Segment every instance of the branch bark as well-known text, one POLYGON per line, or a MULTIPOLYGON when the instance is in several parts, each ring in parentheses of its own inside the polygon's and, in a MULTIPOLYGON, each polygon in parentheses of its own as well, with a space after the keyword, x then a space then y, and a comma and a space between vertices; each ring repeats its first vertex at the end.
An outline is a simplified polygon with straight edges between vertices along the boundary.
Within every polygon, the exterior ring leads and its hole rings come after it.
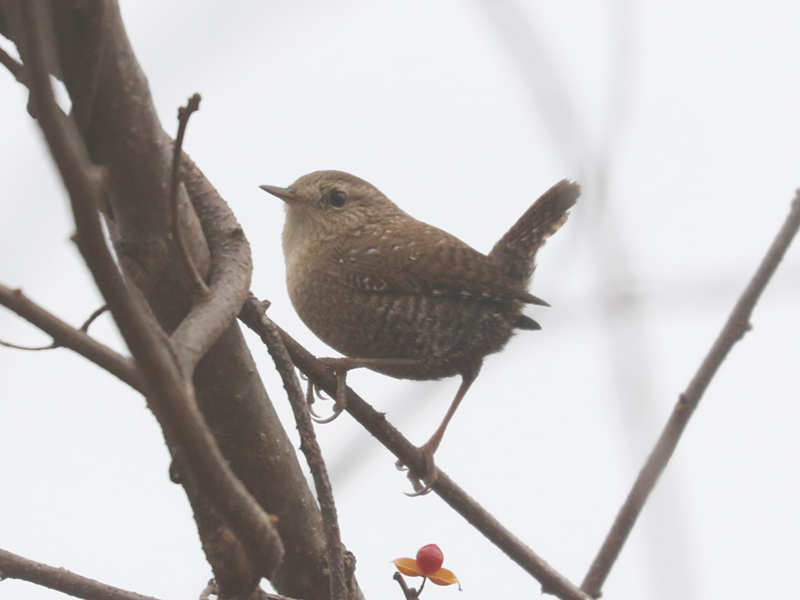
POLYGON ((14 312, 52 337, 55 345, 50 347, 63 347, 68 348, 83 356, 142 393, 144 389, 141 375, 132 359, 119 353, 97 341, 80 329, 75 329, 25 296, 21 290, 14 290, 0 283, 0 303, 14 312))
POLYGON ((279 329, 265 314, 268 303, 260 303, 258 320, 259 328, 258 332, 269 352, 281 377, 290 402, 301 439, 301 449, 305 455, 313 478, 322 514, 328 557, 330 576, 330 595, 333 600, 347 600, 350 596, 348 580, 353 578, 351 572, 348 577, 345 571, 344 549, 341 538, 336 508, 332 489, 323 457, 314 430, 306 400, 294 369, 294 365, 285 346, 279 329))
MULTIPOLYGON (((107 164, 110 184, 102 200, 90 181, 80 181, 81 170, 60 165, 72 197, 76 215, 92 231, 100 231, 95 208, 105 205, 111 218, 110 227, 125 271, 149 294, 150 308, 141 302, 135 307, 147 315, 152 307, 161 320, 176 323, 186 302, 176 301, 175 285, 159 287, 172 266, 163 237, 147 237, 164 232, 164 174, 166 161, 163 151, 170 140, 157 125, 144 78, 133 59, 115 3, 90 2, 77 9, 56 1, 54 18, 65 80, 76 110, 86 101, 95 109, 87 111, 85 135, 93 158, 107 164), (82 98, 81 76, 99 80, 96 98, 82 98), (126 246, 125 234, 133 230, 153 243, 126 246), (88 32, 103 32, 107 43, 101 45, 103 56, 95 57, 96 46, 88 32), (104 70, 102 78, 93 73, 85 64, 104 70), (85 186, 76 195, 75 184, 85 186), (93 201, 76 206, 88 198, 93 201)), ((230 327, 223 333, 225 362, 231 381, 240 382, 235 392, 208 381, 218 368, 206 376, 196 374, 209 405, 229 397, 222 392, 247 400, 245 410, 237 411, 237 419, 230 419, 230 410, 210 414, 223 422, 223 430, 234 421, 239 430, 228 441, 227 448, 236 447, 234 454, 246 455, 244 479, 254 480, 262 502, 279 506, 282 532, 292 541, 292 552, 272 581, 279 590, 309 598, 324 597, 321 590, 328 588, 324 573, 324 545, 314 527, 320 518, 278 419, 263 408, 267 400, 237 328, 230 327), (250 387, 245 393, 238 393, 243 385, 250 387), (236 370, 244 371, 242 378, 236 377, 236 370), (255 438, 248 447, 247 437, 255 438)), ((173 357, 141 351, 153 348, 151 324, 138 319, 126 323, 120 310, 137 290, 124 285, 103 289, 128 345, 143 363, 149 379, 155 375, 156 385, 148 385, 148 390, 165 386, 177 393, 160 410, 150 399, 169 441, 176 434, 195 436, 193 442, 208 442, 206 433, 192 433, 184 420, 176 419, 168 424, 186 390, 179 386, 179 374, 163 366, 173 364, 173 357)), ((237 534, 254 543, 260 569, 270 570, 274 558, 258 552, 258 548, 267 549, 275 539, 267 520, 241 527, 254 507, 231 511, 224 498, 214 498, 221 501, 227 519, 233 519, 237 534)), ((98 273, 90 258, 106 251, 85 228, 79 227, 78 241, 99 283, 115 273, 109 270, 98 273)), ((224 468, 222 476, 202 477, 204 491, 238 496, 240 485, 228 479, 224 468)), ((68 136, 54 142, 67 144, 54 150, 54 158, 79 157, 86 166, 86 153, 75 147, 76 136, 68 136)), ((43 119, 45 133, 71 128, 71 124, 54 112, 43 119)), ((46 21, 28 14, 27 23, 31 31, 46 21)), ((194 232, 194 252, 206 242, 194 232)), ((203 346, 212 335, 203 335, 200 343, 186 345, 194 349, 203 346)), ((46 4, 30 7, 24 4, 23 10, 41 10, 46 4)), ((227 309, 235 314, 239 307, 229 308, 233 302, 226 298, 227 309)), ((43 92, 43 78, 39 77, 37 93, 43 92)), ((102 259, 102 270, 114 262, 102 259)), ((190 444, 180 443, 180 447, 196 449, 190 444)), ((36 59, 40 72, 44 61, 36 59)), ((243 238, 237 224, 238 237, 243 238)), ((7 23, 4 14, 0 23, 7 23)))
MULTIPOLYGON (((310 600, 328 597, 328 583, 320 514, 300 469, 292 447, 268 399, 237 325, 225 325, 225 313, 235 316, 249 284, 250 264, 243 233, 221 197, 184 153, 181 163, 183 186, 179 192, 181 225, 194 262, 209 279, 213 300, 191 306, 188 288, 175 246, 169 234, 168 205, 171 140, 159 125, 150 97, 149 89, 128 41, 116 1, 92 0, 78 4, 51 1, 59 65, 52 71, 64 80, 72 101, 73 113, 92 160, 107 168, 101 203, 120 263, 127 278, 139 288, 163 330, 170 331, 185 374, 197 363, 194 373, 196 400, 228 463, 264 509, 279 518, 278 527, 287 553, 271 583, 282 593, 310 600)), ((185 476, 184 486, 192 504, 203 544, 218 580, 239 582, 239 586, 221 590, 229 596, 248 588, 253 577, 228 568, 229 578, 219 576, 227 568, 220 556, 229 556, 224 543, 217 552, 210 551, 220 539, 229 540, 229 523, 185 476)), ((17 40, 19 32, 0 3, 0 32, 17 40)), ((181 450, 170 443, 174 455, 181 450)))
POLYGON ((85 600, 156 600, 155 598, 120 589, 74 573, 62 568, 54 567, 28 559, 4 550, 0 549, 0 579, 9 578, 28 581, 85 600))
POLYGON ((23 43, 19 46, 23 60, 29 68, 30 88, 39 123, 63 180, 69 192, 77 230, 77 244, 125 339, 142 371, 149 405, 159 419, 168 440, 185 451, 191 469, 197 472, 203 490, 226 515, 258 564, 260 574, 270 577, 282 559, 282 544, 271 522, 227 465, 196 406, 192 385, 187 385, 177 367, 170 345, 134 288, 127 287, 106 245, 97 210, 101 202, 97 180, 80 137, 55 103, 44 56, 50 55, 46 45, 51 38, 42 25, 51 21, 46 4, 35 1, 18 4, 23 43))
POLYGON ((581 589, 592 597, 599 598, 604 583, 607 578, 645 503, 674 452, 681 437, 705 390, 732 348, 750 328, 750 319, 753 309, 800 227, 800 190, 798 190, 786 219, 752 278, 736 303, 725 324, 686 389, 680 396, 659 438, 635 482, 581 585, 581 589))
MULTIPOLYGON (((446 475, 442 470, 437 468, 437 475, 431 489, 502 551, 542 584, 542 591, 566 600, 590 600, 588 596, 552 567, 504 526, 446 475)), ((388 422, 384 414, 378 412, 348 387, 346 411, 384 446, 413 471, 424 472, 425 460, 420 450, 388 422)), ((332 397, 336 395, 337 381, 330 369, 318 360, 287 333, 278 327, 292 361, 314 384, 332 397)), ((261 303, 252 295, 246 302, 239 319, 259 334, 261 303)))

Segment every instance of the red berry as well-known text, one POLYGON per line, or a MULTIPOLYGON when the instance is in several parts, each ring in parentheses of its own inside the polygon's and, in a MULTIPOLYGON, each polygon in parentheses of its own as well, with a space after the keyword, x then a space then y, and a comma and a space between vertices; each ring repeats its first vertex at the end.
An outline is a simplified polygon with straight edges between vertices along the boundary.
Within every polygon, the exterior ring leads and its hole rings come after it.
POLYGON ((417 564, 421 572, 429 576, 439 570, 443 562, 443 554, 439 547, 435 544, 428 544, 419 549, 416 556, 417 564))

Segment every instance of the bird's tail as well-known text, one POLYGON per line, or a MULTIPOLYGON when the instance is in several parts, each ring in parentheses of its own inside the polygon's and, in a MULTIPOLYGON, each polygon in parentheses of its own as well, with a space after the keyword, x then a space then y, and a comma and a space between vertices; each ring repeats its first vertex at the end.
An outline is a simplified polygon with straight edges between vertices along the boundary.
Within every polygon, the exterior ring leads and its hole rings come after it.
POLYGON ((511 278, 527 286, 535 267, 535 256, 538 250, 550 236, 558 230, 568 217, 568 211, 575 203, 580 194, 580 188, 578 183, 562 180, 545 192, 517 221, 510 229, 495 245, 489 255, 503 270, 511 278))

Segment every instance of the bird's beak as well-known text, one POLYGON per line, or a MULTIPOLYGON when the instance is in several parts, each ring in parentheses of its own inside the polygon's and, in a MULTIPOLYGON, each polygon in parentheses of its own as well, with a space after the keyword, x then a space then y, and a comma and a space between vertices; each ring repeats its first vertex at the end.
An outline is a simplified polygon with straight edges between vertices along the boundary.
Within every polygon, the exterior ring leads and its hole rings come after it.
POLYGON ((281 199, 290 204, 298 200, 298 197, 291 191, 287 188, 269 185, 261 185, 260 188, 268 193, 277 197, 281 199))

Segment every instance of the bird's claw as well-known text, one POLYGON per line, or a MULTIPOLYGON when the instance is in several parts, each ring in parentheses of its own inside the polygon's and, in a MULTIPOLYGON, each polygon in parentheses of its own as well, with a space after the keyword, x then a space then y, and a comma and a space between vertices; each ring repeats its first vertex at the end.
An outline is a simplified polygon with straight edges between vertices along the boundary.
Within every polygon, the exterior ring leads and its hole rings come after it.
POLYGON ((410 471, 407 476, 415 491, 413 493, 409 492, 403 492, 408 497, 418 497, 426 495, 430 493, 432 489, 432 484, 420 479, 416 478, 410 471))
POLYGON ((347 405, 347 396, 346 379, 347 369, 340 366, 343 359, 326 359, 324 358, 319 360, 329 366, 333 371, 337 379, 337 390, 332 414, 328 417, 322 418, 313 410, 313 405, 315 398, 324 399, 323 391, 309 380, 306 396, 306 400, 312 420, 316 423, 321 424, 329 423, 336 419, 344 410, 347 405))
POLYGON ((316 413, 313 407, 315 400, 315 395, 319 397, 318 393, 318 389, 311 380, 304 376, 308 381, 306 393, 306 402, 308 410, 313 420, 319 419, 320 415, 316 413))
POLYGON ((324 418, 320 418, 319 416, 312 414, 311 418, 315 423, 320 424, 325 424, 329 423, 333 421, 343 412, 343 408, 336 407, 335 405, 332 414, 328 417, 324 418))
POLYGON ((407 471, 407 477, 411 483, 414 489, 414 493, 404 492, 407 497, 415 497, 427 495, 430 492, 438 477, 438 472, 433 459, 433 452, 425 445, 419 448, 424 461, 423 473, 419 474, 412 470, 400 460, 395 461, 395 466, 398 470, 407 471))

